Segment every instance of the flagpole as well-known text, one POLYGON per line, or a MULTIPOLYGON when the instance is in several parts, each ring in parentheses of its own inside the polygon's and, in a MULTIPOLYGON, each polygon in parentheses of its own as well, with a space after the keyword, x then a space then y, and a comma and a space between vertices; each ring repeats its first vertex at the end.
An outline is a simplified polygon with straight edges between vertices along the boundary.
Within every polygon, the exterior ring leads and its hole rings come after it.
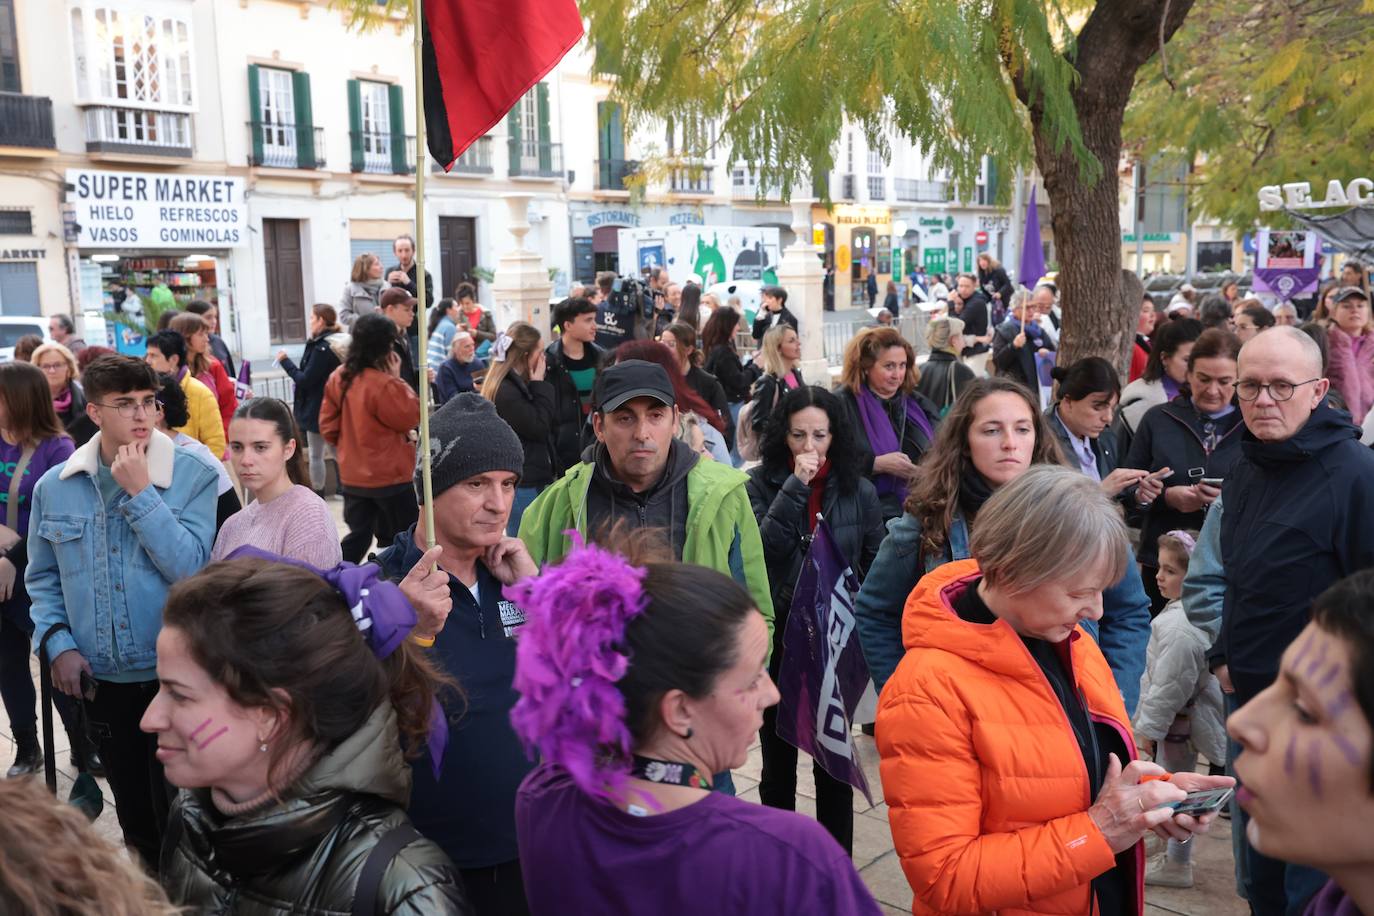
POLYGON ((417 280, 417 310, 416 319, 419 323, 419 346, 418 361, 420 413, 420 442, 422 492, 426 549, 435 546, 435 535, 429 422, 430 404, 430 386, 428 376, 428 309, 425 267, 425 227, 424 196, 427 166, 423 66, 422 17, 423 0, 411 0, 412 13, 415 86, 416 158, 415 171, 415 225, 417 280))

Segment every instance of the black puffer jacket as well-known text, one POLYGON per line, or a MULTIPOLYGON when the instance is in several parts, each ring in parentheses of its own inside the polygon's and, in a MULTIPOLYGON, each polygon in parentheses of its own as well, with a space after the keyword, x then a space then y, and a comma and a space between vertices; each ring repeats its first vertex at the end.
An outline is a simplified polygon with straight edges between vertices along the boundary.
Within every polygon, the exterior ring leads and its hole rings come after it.
POLYGON ((974 381, 976 377, 972 369, 965 365, 949 350, 933 351, 926 362, 920 368, 920 376, 916 390, 928 399, 937 411, 945 412, 968 384, 974 381))
POLYGON ((306 344, 298 367, 290 358, 283 359, 280 365, 295 384, 293 410, 301 431, 319 433, 319 413, 323 401, 325 386, 331 374, 341 363, 339 354, 335 349, 337 330, 331 329, 311 338, 306 344))
MULTIPOLYGON (((388 702, 378 707, 359 730, 319 760, 287 791, 285 800, 248 814, 225 817, 215 809, 207 790, 182 791, 174 805, 162 857, 161 882, 174 903, 192 908, 196 913, 253 916, 306 913, 350 913, 361 871, 373 847, 394 828, 408 823, 404 810, 410 791, 410 770, 402 754, 394 709, 388 702)), ((375 912, 381 914, 471 914, 458 873, 434 843, 419 837, 398 852, 382 876, 375 912)))
MULTIPOLYGON (((1142 417, 1132 440, 1130 452, 1121 466, 1155 471, 1168 466, 1174 473, 1163 481, 1166 488, 1193 485, 1203 477, 1225 479, 1241 456, 1243 419, 1239 410, 1212 422, 1216 442, 1210 454, 1204 446, 1207 420, 1199 415, 1188 398, 1181 396, 1173 401, 1150 408, 1142 417)), ((1200 530, 1207 512, 1182 513, 1169 506, 1162 495, 1143 512, 1141 522, 1141 540, 1137 556, 1143 566, 1158 567, 1158 537, 1170 530, 1200 530)))
MULTIPOLYGON (((923 456, 932 446, 934 439, 916 424, 907 421, 901 397, 895 396, 882 402, 895 434, 901 431, 898 439, 901 451, 915 464, 919 464, 923 456)), ((864 475, 871 479, 876 455, 861 417, 856 397, 847 387, 842 386, 834 391, 846 408, 854 431, 854 443, 860 454, 860 466, 864 475)), ((927 418, 933 432, 937 432, 941 416, 934 404, 916 389, 910 394, 927 418)), ((884 520, 889 520, 902 514, 902 499, 895 493, 881 497, 884 520)))
MULTIPOLYGON (((774 609, 774 658, 780 658, 783 635, 794 591, 811 537, 807 516, 810 488, 788 469, 759 465, 749 471, 746 489, 759 526, 774 609)), ((821 501, 822 513, 839 549, 856 575, 862 580, 877 554, 886 532, 877 493, 869 479, 858 479, 856 488, 846 492, 834 481, 828 481, 821 501)))
POLYGON ((542 487, 555 480, 554 423, 556 405, 553 385, 544 380, 527 380, 511 370, 502 379, 494 400, 498 415, 516 432, 524 449, 524 469, 519 484, 523 487, 542 487))
POLYGON ((75 447, 79 448, 87 443, 98 430, 86 411, 87 400, 79 382, 74 380, 70 382, 71 398, 70 405, 67 411, 59 413, 58 417, 67 433, 73 440, 75 447))

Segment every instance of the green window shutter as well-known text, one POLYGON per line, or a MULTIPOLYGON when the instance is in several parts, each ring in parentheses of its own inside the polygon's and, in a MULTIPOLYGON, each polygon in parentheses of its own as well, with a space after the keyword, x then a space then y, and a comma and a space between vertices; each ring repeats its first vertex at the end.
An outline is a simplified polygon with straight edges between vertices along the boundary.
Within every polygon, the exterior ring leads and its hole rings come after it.
POLYGON ((551 134, 549 126, 550 118, 548 85, 544 82, 539 82, 536 87, 536 98, 539 135, 538 142, 539 169, 542 174, 550 174, 552 170, 552 147, 550 142, 551 134))
POLYGON ((391 128, 391 148, 392 166, 394 174, 407 174, 412 169, 407 152, 402 86, 394 84, 388 87, 389 97, 389 112, 391 128))
POLYGON ((598 103, 599 143, 600 158, 608 160, 622 160, 624 156, 623 115, 620 104, 612 102, 598 103))
POLYGON ((350 132, 351 168, 353 172, 362 172, 364 167, 364 160, 362 138, 362 125, 360 81, 351 78, 347 82, 348 104, 350 132))
POLYGON ((259 65, 248 65, 248 90, 250 106, 251 164, 256 166, 261 164, 263 160, 263 135, 261 105, 259 65))
POLYGON ((523 98, 512 108, 507 117, 508 143, 510 162, 509 174, 517 176, 521 174, 520 164, 521 160, 521 109, 524 102, 523 98))
POLYGON ((296 134, 298 154, 298 169, 313 169, 317 168, 309 74, 304 72, 294 72, 292 76, 293 82, 293 98, 296 122, 296 134))

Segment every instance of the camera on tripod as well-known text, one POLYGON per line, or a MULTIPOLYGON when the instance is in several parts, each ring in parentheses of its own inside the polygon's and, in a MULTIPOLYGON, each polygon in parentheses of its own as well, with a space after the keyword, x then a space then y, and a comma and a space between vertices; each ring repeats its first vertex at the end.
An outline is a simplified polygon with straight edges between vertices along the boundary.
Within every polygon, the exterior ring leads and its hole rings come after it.
POLYGON ((611 309, 621 314, 631 313, 645 319, 652 318, 654 311, 655 299, 663 296, 662 292, 651 288, 648 284, 637 278, 629 276, 618 276, 612 285, 609 300, 611 309))

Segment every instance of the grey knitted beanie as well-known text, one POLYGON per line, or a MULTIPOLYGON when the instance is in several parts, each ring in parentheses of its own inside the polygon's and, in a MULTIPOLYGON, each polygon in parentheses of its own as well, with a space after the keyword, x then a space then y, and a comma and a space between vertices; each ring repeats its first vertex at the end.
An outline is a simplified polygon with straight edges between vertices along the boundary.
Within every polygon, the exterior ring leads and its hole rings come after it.
MULTIPOLYGON (((433 496, 437 497, 446 490, 468 478, 491 471, 510 471, 518 476, 523 472, 524 452, 518 436, 497 413, 494 404, 475 393, 466 392, 458 395, 444 405, 430 417, 430 445, 433 496)), ((413 479, 418 501, 423 501, 420 455, 417 451, 417 464, 413 479)))

